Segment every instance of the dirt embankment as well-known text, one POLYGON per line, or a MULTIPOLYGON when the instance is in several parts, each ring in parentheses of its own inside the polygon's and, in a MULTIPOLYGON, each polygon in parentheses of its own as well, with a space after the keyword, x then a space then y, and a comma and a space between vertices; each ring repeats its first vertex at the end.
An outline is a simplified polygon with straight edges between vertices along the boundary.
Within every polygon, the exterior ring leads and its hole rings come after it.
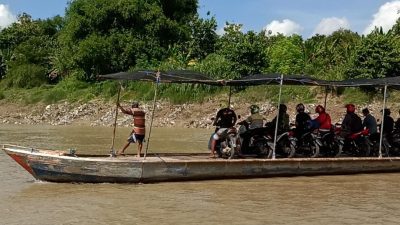
MULTIPOLYGON (((114 122, 116 109, 115 103, 105 102, 97 100, 86 103, 62 103, 47 105, 42 104, 26 105, 5 103, 0 102, 0 124, 39 124, 62 125, 79 125, 102 126, 112 126, 114 122)), ((210 99, 202 103, 174 105, 163 101, 157 102, 154 114, 154 119, 153 126, 158 127, 176 127, 199 128, 212 128, 212 119, 220 108, 226 106, 226 100, 220 99, 210 99)), ((337 98, 333 98, 328 100, 327 109, 332 118, 332 123, 339 122, 342 120, 345 110, 341 99, 337 98)), ((249 106, 255 103, 246 102, 246 99, 233 99, 231 106, 237 114, 245 119, 249 114, 249 106)), ((276 105, 269 102, 257 102, 261 109, 261 113, 270 121, 275 115, 276 111, 276 105)), ((381 115, 380 112, 382 105, 381 101, 376 103, 365 105, 358 105, 356 110, 360 113, 362 108, 368 107, 373 115, 379 119, 381 115)), ((131 117, 118 112, 117 122, 118 126, 131 126, 131 117)), ((146 115, 147 123, 150 124, 153 106, 152 102, 140 104, 147 113, 146 115)), ((288 112, 292 122, 295 117, 295 105, 298 103, 288 103, 288 112)), ((305 104, 308 111, 313 115, 316 104, 305 104)), ((396 119, 398 108, 392 108, 392 116, 396 119)), ((130 102, 122 102, 121 105, 129 108, 130 102)), ((389 107, 396 107, 395 105, 389 105, 389 107)), ((323 100, 320 100, 321 104, 323 105, 323 100)))

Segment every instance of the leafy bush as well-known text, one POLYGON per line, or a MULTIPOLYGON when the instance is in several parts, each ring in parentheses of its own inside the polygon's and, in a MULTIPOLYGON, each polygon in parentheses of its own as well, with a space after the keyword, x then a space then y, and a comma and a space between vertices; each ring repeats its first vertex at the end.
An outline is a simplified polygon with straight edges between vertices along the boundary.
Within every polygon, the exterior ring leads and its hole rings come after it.
POLYGON ((44 97, 43 101, 47 104, 52 104, 64 99, 66 99, 67 95, 67 92, 65 90, 58 88, 54 88, 50 90, 44 95, 44 97))
POLYGON ((40 86, 46 83, 47 79, 46 78, 46 69, 43 67, 39 65, 31 64, 24 64, 22 65, 15 66, 10 67, 8 74, 5 80, 6 84, 10 87, 27 88, 31 88, 40 86))
POLYGON ((3 91, 0 91, 0 100, 5 99, 5 95, 3 91))

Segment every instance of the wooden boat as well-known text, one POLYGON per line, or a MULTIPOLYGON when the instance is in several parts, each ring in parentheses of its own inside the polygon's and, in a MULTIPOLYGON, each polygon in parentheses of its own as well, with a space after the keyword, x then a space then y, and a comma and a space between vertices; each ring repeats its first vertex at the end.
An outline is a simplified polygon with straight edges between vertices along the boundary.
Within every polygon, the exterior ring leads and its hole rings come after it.
POLYGON ((60 151, 43 150, 12 145, 3 145, 2 149, 21 166, 39 180, 54 182, 77 182, 100 183, 106 182, 117 183, 146 183, 170 181, 209 180, 213 179, 258 178, 282 176, 336 175, 343 174, 375 173, 392 172, 400 172, 400 157, 380 158, 367 157, 363 158, 346 157, 338 158, 313 158, 269 159, 250 158, 242 159, 209 159, 207 154, 169 154, 149 155, 145 158, 138 158, 133 156, 119 157, 112 157, 105 155, 72 155, 68 152, 60 151))
MULTIPOLYGON (((244 178, 255 178, 279 176, 329 175, 340 174, 374 173, 391 172, 400 172, 400 157, 387 157, 383 158, 381 148, 379 152, 380 157, 373 158, 369 157, 315 158, 265 159, 252 158, 240 159, 209 159, 207 154, 167 154, 147 155, 143 159, 131 156, 125 157, 111 157, 107 155, 85 155, 73 154, 68 152, 43 150, 12 145, 3 145, 3 150, 18 163, 38 180, 57 182, 87 182, 96 183, 103 182, 128 183, 198 180, 244 178)), ((171 71, 164 73, 157 71, 139 71, 137 72, 123 72, 99 76, 103 79, 146 81, 155 82, 154 103, 156 101, 158 83, 187 83, 220 86, 244 86, 280 84, 279 103, 280 103, 282 85, 306 85, 326 87, 325 106, 328 87, 346 87, 371 86, 384 88, 384 102, 383 107, 385 109, 387 86, 395 88, 400 86, 400 77, 376 79, 365 79, 338 81, 325 81, 303 76, 285 76, 277 74, 264 75, 260 74, 246 77, 240 80, 210 80, 207 76, 191 71, 171 71)), ((111 148, 114 155, 114 136, 111 148)), ((115 118, 114 131, 115 136, 116 120, 115 118)), ((118 92, 118 102, 121 88, 118 92)), ((153 116, 155 107, 155 103, 153 109, 153 116)))

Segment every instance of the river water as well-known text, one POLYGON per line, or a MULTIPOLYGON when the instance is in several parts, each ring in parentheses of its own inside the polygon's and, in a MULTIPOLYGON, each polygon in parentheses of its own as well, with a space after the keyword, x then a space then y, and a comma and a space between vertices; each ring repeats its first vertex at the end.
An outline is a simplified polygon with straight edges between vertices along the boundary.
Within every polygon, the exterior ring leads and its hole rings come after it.
MULTIPOLYGON (((130 224, 301 224, 400 224, 400 174, 388 174, 275 178, 240 180, 224 180, 192 182, 144 184, 60 184, 35 181, 33 177, 3 152, 0 152, 0 224, 130 224)), ((73 126, 32 126, 0 125, 0 144, 8 143, 34 147, 65 150, 69 148, 76 148, 78 153, 108 153, 111 143, 112 128, 73 126)), ((155 128, 149 146, 149 152, 205 152, 210 130, 187 129, 155 128)), ((117 149, 123 145, 129 129, 120 127, 117 131, 116 145, 117 149)), ((134 153, 135 147, 128 148, 128 153, 134 153)))

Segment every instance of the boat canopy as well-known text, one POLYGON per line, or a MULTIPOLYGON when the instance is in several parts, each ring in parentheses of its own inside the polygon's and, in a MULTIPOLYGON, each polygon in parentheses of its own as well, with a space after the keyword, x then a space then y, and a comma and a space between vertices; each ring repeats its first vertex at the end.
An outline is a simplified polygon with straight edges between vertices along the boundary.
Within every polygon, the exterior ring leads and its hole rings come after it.
POLYGON ((98 76, 101 79, 128 80, 139 81, 144 81, 166 83, 181 83, 204 84, 216 86, 245 86, 268 85, 280 85, 282 80, 282 85, 300 85, 334 87, 350 87, 373 86, 391 86, 395 88, 400 88, 400 77, 392 77, 372 79, 350 79, 339 81, 331 81, 318 79, 305 75, 283 75, 275 73, 276 74, 256 74, 237 79, 229 80, 215 80, 204 74, 199 72, 187 70, 175 70, 166 72, 154 71, 146 71, 126 72, 122 72, 98 76))

